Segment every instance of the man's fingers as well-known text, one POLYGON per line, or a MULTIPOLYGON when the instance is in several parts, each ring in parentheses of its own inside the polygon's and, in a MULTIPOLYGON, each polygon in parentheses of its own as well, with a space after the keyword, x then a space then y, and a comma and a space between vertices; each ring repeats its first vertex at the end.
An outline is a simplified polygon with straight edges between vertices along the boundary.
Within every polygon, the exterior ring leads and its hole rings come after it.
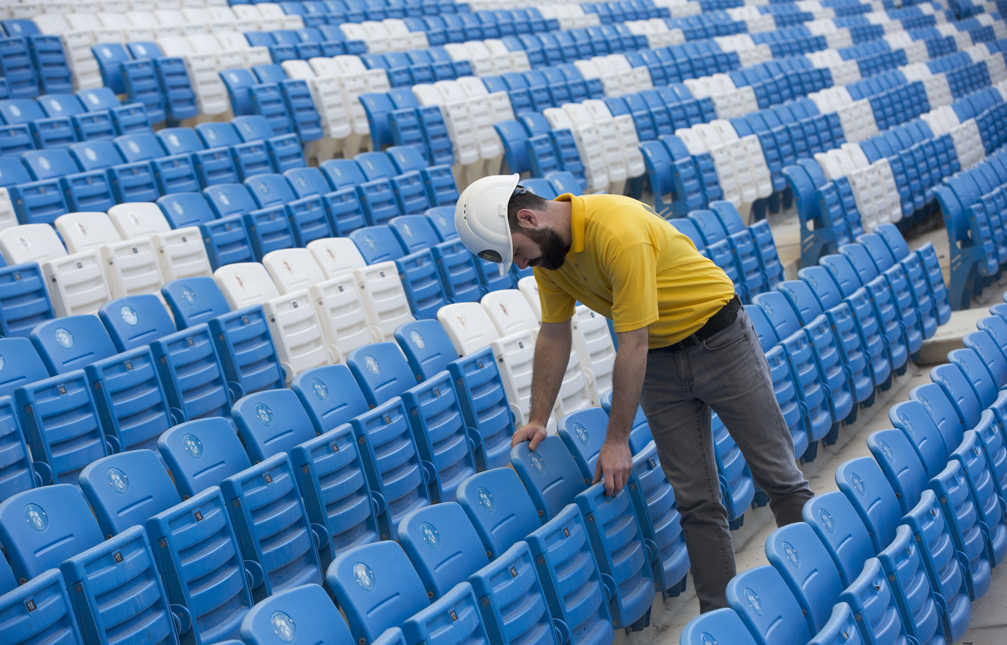
POLYGON ((596 464, 595 473, 592 482, 594 484, 602 480, 603 472, 602 466, 600 460, 596 464))
POLYGON ((613 473, 607 470, 604 474, 604 485, 607 496, 614 496, 615 478, 613 473))
POLYGON ((534 451, 545 437, 545 434, 536 430, 538 429, 533 429, 529 447, 530 451, 534 451))

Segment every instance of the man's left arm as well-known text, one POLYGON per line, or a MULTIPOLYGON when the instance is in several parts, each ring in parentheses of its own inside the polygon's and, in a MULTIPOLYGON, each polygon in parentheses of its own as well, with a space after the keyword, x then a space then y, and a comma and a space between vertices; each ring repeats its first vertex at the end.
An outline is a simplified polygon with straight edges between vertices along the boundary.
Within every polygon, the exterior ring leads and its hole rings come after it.
POLYGON ((617 334, 618 346, 613 373, 613 395, 605 441, 600 452, 595 475, 595 482, 603 477, 607 494, 614 495, 625 486, 632 468, 632 456, 629 446, 629 435, 639 402, 646 369, 649 333, 647 327, 617 334))

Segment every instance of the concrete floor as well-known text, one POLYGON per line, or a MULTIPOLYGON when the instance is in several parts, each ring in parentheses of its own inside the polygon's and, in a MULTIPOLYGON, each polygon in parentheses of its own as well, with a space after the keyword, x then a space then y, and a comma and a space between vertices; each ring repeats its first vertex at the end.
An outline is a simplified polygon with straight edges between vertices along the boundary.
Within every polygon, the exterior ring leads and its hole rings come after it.
MULTIPOLYGON (((876 430, 891 427, 887 414, 893 404, 907 399, 911 388, 928 381, 929 366, 911 365, 906 374, 897 378, 888 392, 879 392, 873 406, 862 410, 856 422, 842 429, 836 445, 820 448, 817 460, 801 466, 814 491, 823 493, 837 489, 833 477, 837 467, 845 461, 870 454, 865 439, 876 430)), ((995 570, 991 586, 987 594, 973 604, 969 629, 959 645, 1002 645, 1007 642, 1007 574, 1005 565, 995 570)), ((684 594, 668 601, 656 600, 652 612, 652 626, 641 632, 617 635, 617 642, 632 645, 655 643, 662 645, 677 645, 683 627, 698 614, 698 604, 690 581, 684 594)), ((733 533, 738 571, 767 564, 763 548, 765 540, 775 527, 767 506, 746 513, 743 527, 733 533)), ((999 301, 1007 286, 1006 277, 1001 283, 986 289, 975 309, 954 313, 951 320, 939 330, 930 354, 941 360, 948 350, 960 345, 961 336, 975 329, 975 321, 984 314, 988 305, 999 301)), ((788 279, 795 278, 800 250, 797 217, 791 211, 770 219, 775 240, 788 279)), ((944 228, 935 228, 913 233, 909 239, 910 247, 915 248, 926 242, 933 242, 947 277, 948 267, 948 244, 944 228)))

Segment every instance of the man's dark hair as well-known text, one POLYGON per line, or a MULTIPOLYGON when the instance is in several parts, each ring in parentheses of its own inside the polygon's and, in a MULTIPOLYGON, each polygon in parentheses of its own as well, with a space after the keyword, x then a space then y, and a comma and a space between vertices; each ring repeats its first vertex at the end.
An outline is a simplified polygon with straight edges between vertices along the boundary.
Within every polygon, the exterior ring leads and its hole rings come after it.
POLYGON ((511 232, 520 231, 520 226, 517 219, 518 212, 523 209, 528 209, 540 211, 546 208, 548 200, 536 195, 519 185, 510 198, 508 204, 508 219, 511 232))

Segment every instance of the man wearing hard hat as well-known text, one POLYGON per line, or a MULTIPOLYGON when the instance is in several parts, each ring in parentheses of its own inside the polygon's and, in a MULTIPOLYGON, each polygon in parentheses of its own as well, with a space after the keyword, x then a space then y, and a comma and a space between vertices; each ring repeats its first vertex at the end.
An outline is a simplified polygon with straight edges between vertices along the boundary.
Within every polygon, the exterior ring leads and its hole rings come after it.
POLYGON ((640 202, 622 195, 564 195, 545 201, 519 185, 519 175, 482 177, 464 190, 456 206, 455 222, 460 238, 470 250, 485 259, 501 263, 501 272, 508 271, 512 262, 523 268, 532 266, 539 290, 543 319, 535 350, 531 408, 528 422, 514 433, 512 444, 529 440, 532 451, 546 435, 546 427, 572 351, 570 319, 578 301, 613 321, 618 346, 613 373, 613 397, 605 442, 599 455, 596 475, 611 496, 623 489, 633 465, 628 439, 637 406, 641 402, 665 473, 676 493, 701 612, 726 606, 725 587, 735 572, 733 547, 720 488, 711 431, 711 408, 715 410, 741 449, 756 482, 767 494, 778 526, 800 521, 803 504, 814 495, 795 461, 791 436, 776 400, 765 356, 727 275, 711 261, 698 253, 691 240, 640 202))

